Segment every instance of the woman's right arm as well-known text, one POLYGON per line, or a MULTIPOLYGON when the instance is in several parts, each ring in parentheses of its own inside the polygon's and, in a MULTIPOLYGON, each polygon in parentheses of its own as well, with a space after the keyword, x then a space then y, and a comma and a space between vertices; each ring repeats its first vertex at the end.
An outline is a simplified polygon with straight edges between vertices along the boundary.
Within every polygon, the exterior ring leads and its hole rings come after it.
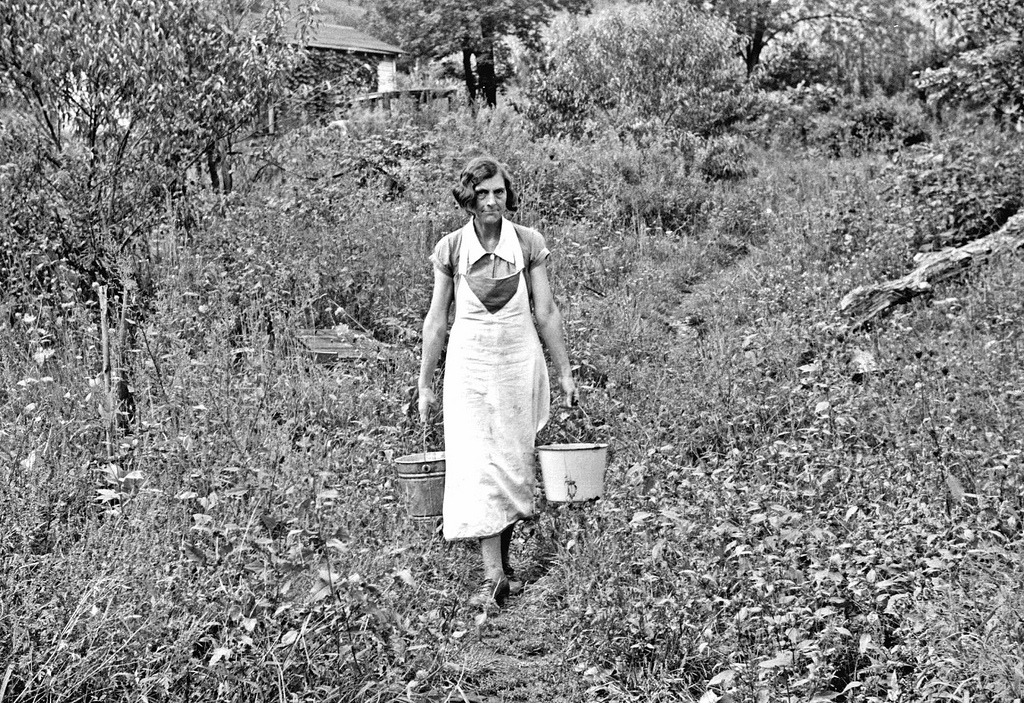
POLYGON ((448 314, 453 298, 454 287, 452 278, 435 268, 434 273, 434 284, 430 307, 423 322, 423 347, 418 385, 419 391, 419 411, 422 422, 426 422, 430 407, 437 403, 433 389, 433 377, 444 345, 447 328, 448 314))

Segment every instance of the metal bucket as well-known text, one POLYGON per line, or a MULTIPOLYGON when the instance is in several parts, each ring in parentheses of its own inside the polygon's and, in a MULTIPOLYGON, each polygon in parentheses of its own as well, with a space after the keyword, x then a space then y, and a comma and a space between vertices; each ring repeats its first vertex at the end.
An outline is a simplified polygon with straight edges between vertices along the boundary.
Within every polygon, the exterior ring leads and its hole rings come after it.
POLYGON ((442 515, 445 479, 445 452, 412 453, 396 459, 397 469, 397 484, 406 504, 409 515, 414 518, 434 518, 442 515))
POLYGON ((601 497, 604 489, 604 480, 607 457, 607 444, 592 443, 588 444, 551 444, 537 447, 538 456, 547 500, 555 502, 580 502, 601 497))

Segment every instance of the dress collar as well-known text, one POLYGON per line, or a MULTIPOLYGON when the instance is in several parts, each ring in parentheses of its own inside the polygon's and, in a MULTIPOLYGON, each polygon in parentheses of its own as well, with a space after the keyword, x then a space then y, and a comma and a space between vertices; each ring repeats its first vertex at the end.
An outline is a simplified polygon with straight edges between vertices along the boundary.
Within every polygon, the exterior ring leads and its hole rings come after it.
MULTIPOLYGON (((494 255, 512 264, 516 264, 516 251, 517 239, 514 227, 509 220, 502 218, 501 225, 501 231, 498 243, 493 251, 494 255)), ((471 265, 489 253, 481 245, 474 228, 473 220, 471 219, 463 228, 463 238, 466 243, 466 264, 471 265)))

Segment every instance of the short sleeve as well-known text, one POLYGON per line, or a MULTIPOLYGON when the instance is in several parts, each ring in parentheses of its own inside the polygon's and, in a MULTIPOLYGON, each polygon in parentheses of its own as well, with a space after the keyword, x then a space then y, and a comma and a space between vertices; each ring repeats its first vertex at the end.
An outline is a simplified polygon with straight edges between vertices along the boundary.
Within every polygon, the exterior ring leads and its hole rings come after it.
POLYGON ((550 252, 546 245, 544 237, 536 230, 524 227, 521 231, 523 236, 522 241, 525 249, 524 253, 527 263, 528 268, 532 270, 538 265, 545 262, 550 257, 550 252))
POLYGON ((453 277, 455 269, 453 251, 454 233, 445 236, 436 244, 430 259, 436 269, 440 271, 449 277, 453 277))

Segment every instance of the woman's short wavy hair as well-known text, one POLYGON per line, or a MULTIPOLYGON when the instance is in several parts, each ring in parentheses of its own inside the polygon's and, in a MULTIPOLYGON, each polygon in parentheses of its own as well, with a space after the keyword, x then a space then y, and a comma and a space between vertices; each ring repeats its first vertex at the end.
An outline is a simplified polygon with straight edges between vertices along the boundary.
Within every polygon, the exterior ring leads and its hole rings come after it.
POLYGON ((491 156, 483 155, 472 158, 464 167, 459 178, 459 184, 452 189, 453 195, 461 208, 471 211, 476 201, 475 187, 481 182, 496 175, 501 175, 504 181, 506 196, 505 209, 513 213, 519 208, 519 198, 512 179, 506 167, 491 156))

